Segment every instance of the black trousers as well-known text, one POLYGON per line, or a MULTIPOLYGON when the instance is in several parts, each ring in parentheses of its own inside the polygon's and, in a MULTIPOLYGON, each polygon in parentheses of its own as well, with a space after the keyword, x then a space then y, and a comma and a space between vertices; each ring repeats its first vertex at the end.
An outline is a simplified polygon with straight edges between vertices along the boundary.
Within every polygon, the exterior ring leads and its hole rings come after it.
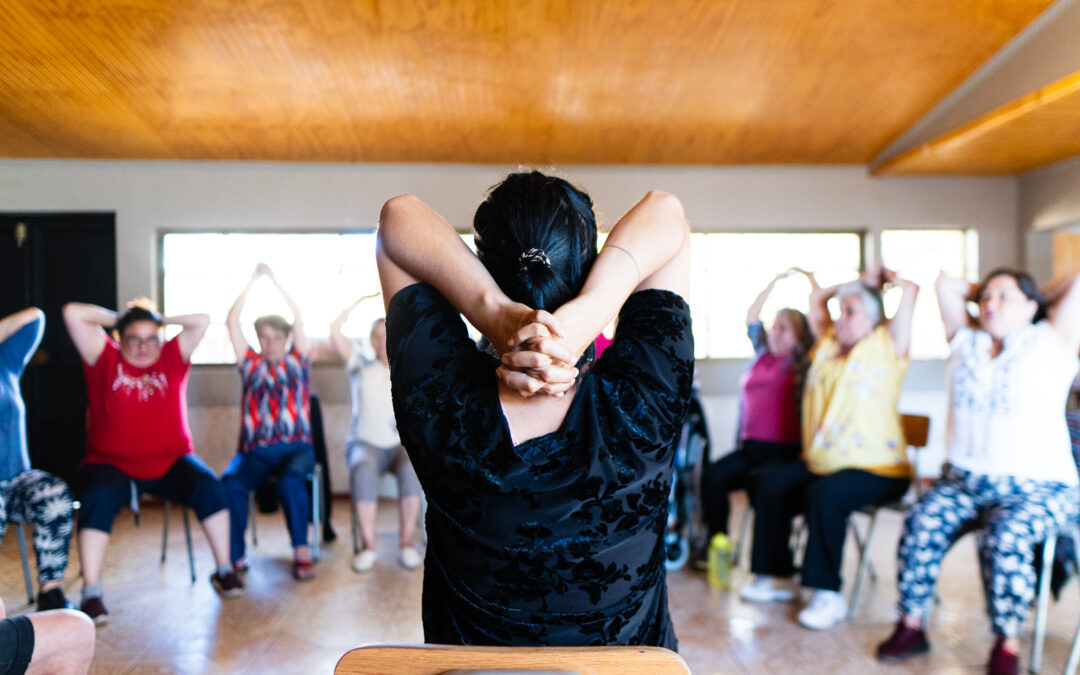
POLYGON ((858 469, 845 469, 832 474, 820 476, 811 472, 801 460, 767 468, 760 473, 753 487, 753 504, 755 511, 754 536, 750 570, 756 574, 787 578, 795 573, 789 542, 792 530, 792 519, 796 514, 804 513, 807 527, 807 542, 801 572, 801 586, 839 592, 841 585, 840 570, 848 516, 860 506, 883 504, 900 499, 909 487, 910 479, 884 477, 858 469))
POLYGON ((745 439, 740 447, 713 463, 706 464, 702 477, 702 491, 703 517, 707 526, 709 540, 717 533, 728 533, 731 508, 729 494, 737 490, 749 489, 763 469, 769 466, 797 460, 801 450, 800 445, 745 439))

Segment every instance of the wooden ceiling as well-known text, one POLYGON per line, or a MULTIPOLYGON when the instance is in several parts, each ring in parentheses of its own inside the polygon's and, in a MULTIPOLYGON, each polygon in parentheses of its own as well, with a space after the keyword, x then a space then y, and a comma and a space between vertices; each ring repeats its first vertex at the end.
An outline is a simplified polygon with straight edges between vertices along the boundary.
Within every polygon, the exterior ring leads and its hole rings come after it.
POLYGON ((1080 72, 1069 76, 1009 103, 952 131, 897 156, 877 169, 876 173, 907 174, 1016 174, 1080 155, 1080 72))
POLYGON ((867 164, 1051 4, 1052 0, 618 0, 13 0, 0 1, 0 157, 567 164, 867 164))

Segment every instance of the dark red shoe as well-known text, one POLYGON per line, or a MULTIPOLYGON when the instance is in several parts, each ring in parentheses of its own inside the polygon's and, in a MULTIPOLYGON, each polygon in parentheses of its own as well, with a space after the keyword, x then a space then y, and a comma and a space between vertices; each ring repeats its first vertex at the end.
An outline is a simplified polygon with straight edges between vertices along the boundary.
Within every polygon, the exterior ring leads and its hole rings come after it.
POLYGON ((917 654, 926 653, 929 649, 929 644, 924 630, 909 628, 902 619, 897 622, 893 634, 877 647, 877 660, 884 662, 899 662, 917 654))
POLYGON ((222 597, 228 598, 241 596, 245 594, 245 588, 243 582, 235 571, 231 571, 223 575, 216 572, 211 575, 210 580, 213 587, 222 597))
POLYGON ((83 600, 80 605, 79 609, 89 617, 98 626, 103 626, 108 622, 109 616, 108 612, 101 598, 99 597, 92 597, 83 600))
POLYGON ((988 675, 1019 675, 1020 670, 1019 665, 1019 655, 1015 653, 1009 652, 1004 649, 1004 637, 998 636, 991 651, 987 669, 988 675))

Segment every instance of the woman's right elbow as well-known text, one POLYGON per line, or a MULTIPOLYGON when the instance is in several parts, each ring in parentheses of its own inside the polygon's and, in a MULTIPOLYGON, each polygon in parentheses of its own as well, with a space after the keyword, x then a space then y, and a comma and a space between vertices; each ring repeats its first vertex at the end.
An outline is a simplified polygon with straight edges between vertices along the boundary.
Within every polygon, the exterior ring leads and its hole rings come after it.
POLYGON ((393 221, 395 216, 416 203, 421 200, 414 194, 405 193, 390 198, 384 204, 381 210, 380 217, 380 226, 393 221))

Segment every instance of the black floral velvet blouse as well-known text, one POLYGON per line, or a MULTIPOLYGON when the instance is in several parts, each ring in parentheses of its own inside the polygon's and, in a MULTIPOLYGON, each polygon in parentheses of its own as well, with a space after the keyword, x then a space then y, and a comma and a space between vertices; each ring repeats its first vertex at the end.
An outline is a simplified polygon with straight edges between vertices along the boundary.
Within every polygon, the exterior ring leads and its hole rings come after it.
POLYGON ((495 358, 475 347, 458 312, 430 285, 414 284, 398 292, 390 302, 386 324, 394 407, 400 434, 428 498, 426 521, 428 537, 422 600, 425 640, 430 643, 508 645, 652 645, 677 648, 668 610, 663 538, 672 473, 674 442, 688 408, 692 382, 693 350, 689 308, 679 295, 654 289, 633 294, 622 308, 614 342, 581 379, 562 426, 555 432, 513 446, 498 396, 495 358))

